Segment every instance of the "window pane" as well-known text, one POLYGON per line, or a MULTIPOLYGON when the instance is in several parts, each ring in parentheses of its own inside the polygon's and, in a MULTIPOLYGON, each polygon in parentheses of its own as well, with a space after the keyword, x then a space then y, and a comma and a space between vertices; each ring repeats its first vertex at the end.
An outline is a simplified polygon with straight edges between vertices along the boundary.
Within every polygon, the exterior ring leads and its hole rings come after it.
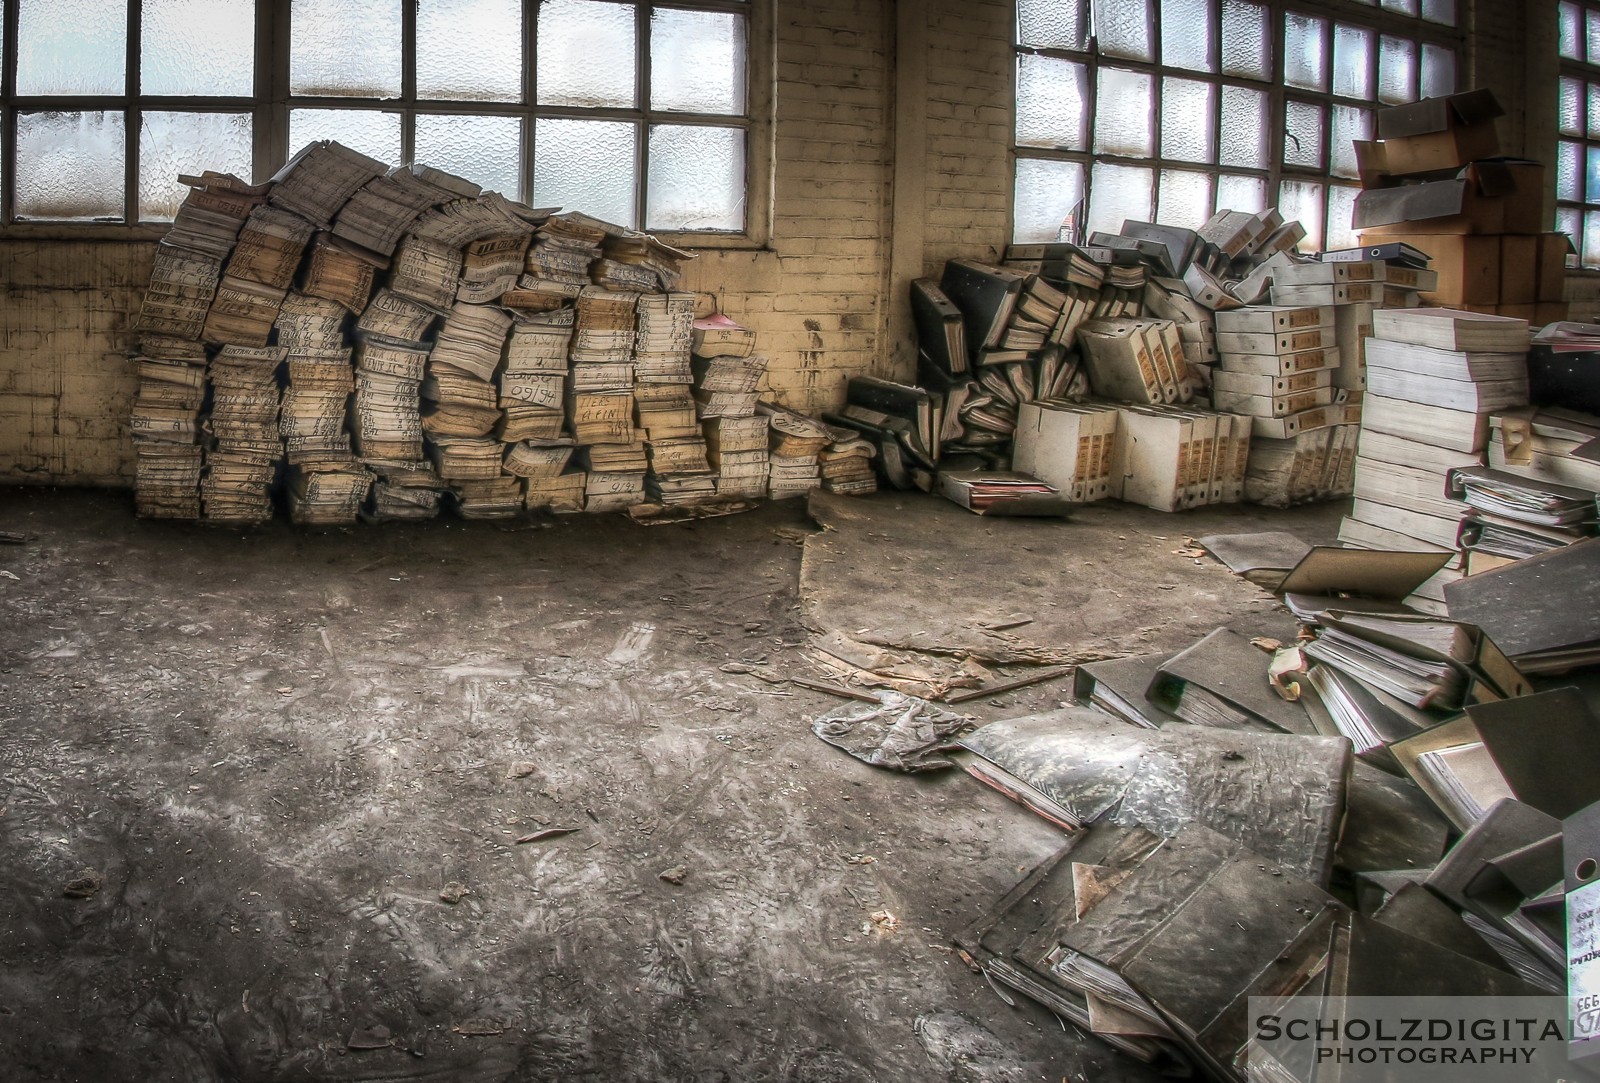
POLYGON ((1559 5, 1559 52, 1562 57, 1578 60, 1584 60, 1581 13, 1577 4, 1564 2, 1559 5))
POLYGON ((1289 100, 1285 105, 1284 164, 1318 168, 1322 168, 1324 133, 1324 114, 1322 105, 1289 100))
POLYGON ((1224 85, 1222 92, 1221 142, 1219 159, 1222 164, 1250 168, 1267 168, 1267 96, 1265 92, 1224 85))
POLYGON ((203 113, 147 111, 142 114, 139 144, 139 219, 144 220, 170 220, 189 190, 178 181, 179 174, 198 174, 206 170, 231 172, 249 181, 252 174, 252 119, 249 113, 203 113))
POLYGON ((1331 250, 1354 247, 1360 242, 1352 224, 1355 201, 1361 189, 1344 186, 1330 186, 1327 193, 1328 207, 1328 231, 1324 249, 1331 250))
POLYGON ((1081 51, 1086 51, 1089 33, 1088 0, 1017 0, 1018 42, 1023 45, 1081 51))
POLYGON ((290 89, 293 94, 378 98, 399 96, 401 89, 401 0, 291 0, 290 65, 290 89))
POLYGON ((1271 77, 1271 36, 1268 32, 1266 7, 1242 0, 1222 0, 1222 55, 1221 66, 1224 74, 1244 78, 1267 79, 1271 77))
POLYGON ((1100 54, 1145 61, 1155 60, 1151 44, 1151 0, 1095 0, 1095 29, 1100 54))
POLYGON ((1283 78, 1285 85, 1320 91, 1327 89, 1326 20, 1290 12, 1285 14, 1285 49, 1283 78))
POLYGON ((1095 120, 1095 148, 1096 152, 1133 156, 1150 156, 1154 150, 1152 127, 1152 89, 1150 76, 1115 68, 1101 68, 1098 74, 1097 113, 1095 120))
POLYGON ((1419 13, 1418 0, 1382 0, 1382 7, 1387 10, 1415 17, 1419 13))
POLYGON ((415 118, 413 149, 414 160, 472 180, 487 190, 497 191, 517 199, 521 189, 522 121, 516 117, 419 114, 415 118))
MULTIPOLYGON (((1582 217, 1581 212, 1574 208, 1558 208, 1556 214, 1555 230, 1566 234, 1571 241, 1575 250, 1578 248, 1582 230, 1582 217)), ((1569 255, 1566 261, 1569 267, 1575 265, 1575 256, 1569 255)))
POLYGON ((1216 67, 1216 51, 1213 37, 1212 0, 1161 0, 1160 11, 1162 29, 1161 42, 1161 60, 1164 65, 1206 72, 1214 71, 1216 67))
POLYGON ((416 18, 416 94, 423 99, 485 100, 515 102, 522 101, 522 5, 516 0, 419 0, 416 18))
POLYGON ((1216 204, 1218 210, 1234 210, 1257 214, 1266 208, 1266 183, 1261 177, 1223 174, 1218 177, 1216 204))
POLYGON ((1334 53, 1333 94, 1364 99, 1372 98, 1373 31, 1365 28, 1337 25, 1334 31, 1334 53))
POLYGON ((1416 48, 1414 42, 1385 35, 1380 40, 1379 99, 1385 105, 1403 104, 1415 100, 1416 90, 1416 48))
POLYGON ((1356 140, 1371 140, 1373 132, 1373 116, 1372 111, 1355 107, 1334 105, 1333 109, 1330 140, 1330 172, 1336 176, 1354 178, 1358 176, 1356 157, 1353 144, 1356 140))
POLYGON ((650 129, 646 230, 743 230, 745 223, 745 142, 742 128, 655 125, 650 129))
POLYGON ((237 0, 144 0, 141 6, 141 92, 156 95, 252 95, 254 82, 255 24, 254 3, 237 0))
POLYGON ((1429 21, 1453 27, 1456 23, 1456 0, 1422 0, 1422 17, 1429 21))
POLYGON ((557 207, 584 212, 612 223, 631 228, 636 225, 635 190, 637 167, 635 124, 623 122, 544 118, 536 121, 533 202, 540 207, 557 207))
POLYGON ((540 103, 589 107, 633 107, 636 103, 636 32, 633 6, 589 0, 549 0, 540 6, 538 22, 537 72, 538 96, 540 103))
POLYGON ((1014 242, 1019 243, 1042 243, 1066 239, 1070 216, 1083 197, 1084 167, 1080 162, 1019 158, 1016 164, 1014 203, 1014 242))
POLYGON ((335 109, 295 109, 290 111, 289 128, 289 151, 291 155, 311 142, 319 140, 335 140, 352 149, 384 162, 397 163, 402 160, 400 114, 375 110, 335 109))
POLYGON ((1093 166, 1091 176, 1092 191, 1087 231, 1119 232, 1125 220, 1152 221, 1153 176, 1151 169, 1096 162, 1093 166))
POLYGON ((1324 185, 1311 182, 1285 180, 1280 184, 1278 207, 1284 221, 1298 220, 1306 231, 1303 247, 1311 251, 1320 251, 1323 247, 1324 185))
POLYGON ((1585 201, 1591 203, 1600 203, 1600 146, 1588 146, 1586 150, 1586 194, 1585 201))
POLYGON ((1600 267, 1600 212, 1589 211, 1584 214, 1584 224, 1582 248, 1582 264, 1586 267, 1600 267))
POLYGON ((1578 201, 1583 199, 1582 178, 1583 168, 1582 163, 1583 149, 1580 143, 1560 142, 1558 146, 1556 178, 1556 193, 1559 200, 1578 201))
POLYGON ((42 112, 17 115, 14 206, 17 218, 80 221, 124 218, 125 117, 119 112, 42 112))
POLYGON ((1562 135, 1582 136, 1585 130, 1584 85, 1579 79, 1562 77, 1559 84, 1558 130, 1562 135))
POLYGON ((1022 146, 1056 147, 1077 150, 1085 149, 1087 121, 1086 95, 1087 79, 1085 65, 1076 62, 1021 53, 1018 57, 1016 121, 1016 142, 1022 146))
POLYGON ((1592 9, 1587 9, 1585 15, 1585 31, 1587 60, 1591 63, 1600 63, 1600 13, 1592 9))
POLYGON ((1456 57, 1452 49, 1424 43, 1422 49, 1421 97, 1443 96, 1453 94, 1456 86, 1456 57))
POLYGON ((656 8, 651 17, 651 104, 653 108, 694 112, 735 115, 745 112, 745 18, 741 15, 656 8))
POLYGON ((1157 216, 1162 224, 1193 229, 1201 227, 1211 215, 1213 179, 1208 173, 1183 170, 1163 170, 1159 181, 1157 216))
POLYGON ((125 91, 127 0, 21 0, 18 7, 16 91, 19 95, 88 94, 121 94, 125 91))
POLYGON ((1593 138, 1600 137, 1600 85, 1587 84, 1587 124, 1589 136, 1593 138))
POLYGON ((1208 163, 1215 162, 1216 144, 1214 133, 1214 84, 1195 80, 1165 78, 1163 84, 1161 138, 1162 156, 1181 161, 1208 163))

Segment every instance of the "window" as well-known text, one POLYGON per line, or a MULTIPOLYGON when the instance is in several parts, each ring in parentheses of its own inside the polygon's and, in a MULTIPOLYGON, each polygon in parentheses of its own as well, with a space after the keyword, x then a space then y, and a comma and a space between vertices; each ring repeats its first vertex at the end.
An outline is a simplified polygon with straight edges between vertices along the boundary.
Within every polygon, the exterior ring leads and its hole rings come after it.
POLYGON ((1127 218, 1198 228, 1218 207, 1256 212, 1273 204, 1306 227, 1308 247, 1338 247, 1356 243, 1350 224, 1357 188, 1352 140, 1371 138, 1375 108, 1456 90, 1455 0, 1330 0, 1312 10, 1253 0, 1017 0, 1014 241, 1055 241, 1073 229, 1117 231, 1127 218))
POLYGON ((749 232, 747 180, 754 151, 748 45, 756 4, 734 0, 659 5, 636 0, 150 0, 13 0, 0 42, 4 64, 0 212, 7 223, 169 221, 185 191, 176 176, 208 168, 266 177, 308 140, 333 138, 386 162, 423 161, 536 205, 568 207, 636 228, 672 233, 739 234, 749 232))
POLYGON ((1600 6, 1593 7, 1573 2, 1561 2, 1558 9, 1560 69, 1556 190, 1557 204, 1555 228, 1572 238, 1581 267, 1600 270, 1600 6))

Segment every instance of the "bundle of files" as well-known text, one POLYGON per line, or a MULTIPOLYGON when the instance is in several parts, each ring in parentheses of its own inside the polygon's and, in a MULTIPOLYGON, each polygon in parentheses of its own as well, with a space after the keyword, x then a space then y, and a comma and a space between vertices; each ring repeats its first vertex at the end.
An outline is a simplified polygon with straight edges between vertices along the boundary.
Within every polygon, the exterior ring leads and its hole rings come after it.
POLYGON ((1470 508, 1448 492, 1451 469, 1482 466, 1488 442, 1490 414, 1527 403, 1526 351, 1529 334, 1524 320, 1441 309, 1399 309, 1374 312, 1374 336, 1367 344, 1367 383, 1352 510, 1341 526, 1339 538, 1349 544, 1374 548, 1426 550, 1453 554, 1450 563, 1425 586, 1422 601, 1437 609, 1444 604, 1443 585, 1462 574, 1457 552, 1462 520, 1470 508))
POLYGON ((719 497, 731 499, 765 498, 768 489, 770 422, 769 416, 753 413, 749 416, 707 416, 700 422, 706 445, 708 464, 716 474, 715 491, 719 497))
POLYGON ((703 419, 721 417, 733 418, 753 416, 760 393, 759 388, 769 360, 756 352, 756 335, 719 313, 694 321, 691 336, 692 344, 690 362, 695 381, 694 395, 699 416, 703 419))
POLYGON ((854 495, 868 494, 877 491, 879 482, 872 462, 878 452, 874 444, 853 428, 830 426, 831 443, 819 453, 819 469, 824 489, 830 492, 854 495))
POLYGON ((1583 513, 1584 495, 1600 492, 1600 464, 1591 457, 1594 447, 1600 447, 1600 417, 1558 407, 1528 408, 1491 413, 1486 471, 1464 466, 1449 484, 1470 509, 1462 520, 1458 541, 1463 557, 1463 570, 1472 575, 1573 543, 1595 532, 1583 513), (1479 477, 1474 484, 1461 480, 1471 473, 1479 477))
POLYGON ((299 286, 301 293, 338 303, 353 315, 359 316, 370 299, 379 271, 387 266, 387 261, 366 252, 352 243, 338 239, 327 233, 318 233, 312 239, 310 251, 299 286))
POLYGON ((283 452, 278 423, 279 403, 279 370, 288 353, 284 347, 256 348, 225 346, 211 360, 207 374, 211 388, 211 412, 204 426, 212 442, 208 449, 201 489, 204 518, 215 520, 246 523, 270 520, 273 510, 270 493, 283 452))
POLYGON ((399 462, 416 463, 423 461, 423 434, 420 413, 420 387, 424 377, 429 352, 423 344, 392 342, 377 338, 368 338, 357 346, 355 353, 355 380, 356 396, 351 421, 356 454, 367 464, 399 462))
POLYGON ((822 451, 832 442, 833 438, 826 424, 778 404, 763 402, 757 404, 757 415, 768 421, 768 494, 773 500, 804 495, 821 484, 819 458, 822 451))
POLYGON ((141 352, 134 357, 139 381, 129 423, 136 456, 136 496, 138 515, 155 518, 198 518, 201 510, 198 490, 203 451, 198 441, 199 416, 206 392, 206 353, 198 343, 167 337, 145 336, 141 352))
POLYGON ((892 488, 932 490, 934 472, 938 466, 948 413, 939 396, 929 390, 873 377, 851 377, 847 383, 845 407, 823 415, 828 424, 856 431, 872 446, 878 470, 892 488))

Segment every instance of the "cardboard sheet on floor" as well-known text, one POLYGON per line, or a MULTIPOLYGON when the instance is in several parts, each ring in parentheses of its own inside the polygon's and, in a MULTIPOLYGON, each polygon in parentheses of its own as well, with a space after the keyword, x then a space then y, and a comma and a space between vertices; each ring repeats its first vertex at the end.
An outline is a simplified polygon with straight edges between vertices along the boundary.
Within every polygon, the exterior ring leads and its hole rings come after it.
POLYGON ((1198 543, 1236 574, 1269 590, 1277 589, 1289 572, 1306 557, 1313 547, 1294 534, 1278 531, 1256 533, 1209 535, 1196 539, 1198 543))
POLYGON ((1143 730, 1082 707, 990 723, 962 739, 962 765, 976 777, 1054 822, 1071 827, 1105 821, 1138 826, 1171 837, 1191 823, 1204 824, 1319 885, 1329 883, 1335 838, 1343 816, 1351 759, 1348 742, 1338 738, 1221 730, 1175 723, 1160 730, 1143 730))

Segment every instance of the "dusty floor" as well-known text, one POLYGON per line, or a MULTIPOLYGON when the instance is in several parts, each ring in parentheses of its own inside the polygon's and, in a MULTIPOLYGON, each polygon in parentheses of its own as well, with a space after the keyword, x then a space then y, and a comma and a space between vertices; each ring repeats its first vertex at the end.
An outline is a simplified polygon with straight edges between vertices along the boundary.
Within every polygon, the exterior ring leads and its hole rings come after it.
MULTIPOLYGON (((700 524, 643 528, 617 516, 509 526, 447 522, 309 534, 281 524, 245 533, 133 520, 127 495, 0 489, 0 527, 30 537, 0 554, 0 1078, 25 1080, 837 1080, 1142 1080, 1140 1069, 1029 1007, 1010 1008, 948 952, 949 936, 1059 842, 1054 829, 957 772, 911 778, 870 769, 811 736, 808 719, 840 702, 829 695, 718 667, 814 675, 803 619, 889 645, 922 618, 946 646, 973 637, 972 606, 1038 617, 1017 639, 1056 652, 1177 648, 1216 623, 1270 608, 1261 593, 1214 564, 1173 555, 1185 536, 1220 529, 1288 529, 1327 539, 1339 509, 1210 511, 1169 517, 1118 506, 1088 510, 1070 524, 991 523, 929 498, 884 495, 846 509, 851 522, 812 541, 801 593, 802 539, 815 528, 798 501, 700 524), (90 898, 65 898, 62 888, 88 868, 104 878, 90 898), (548 826, 578 828, 564 837, 517 843, 548 826), (452 907, 439 894, 453 881, 470 892, 452 907), (929 566, 932 537, 948 540, 949 556, 929 566), (680 865, 688 874, 676 887, 657 875, 680 865), (984 547, 1010 553, 997 574, 984 547)), ((984 720, 1054 705, 1068 687, 1059 681, 961 707, 984 720)))

